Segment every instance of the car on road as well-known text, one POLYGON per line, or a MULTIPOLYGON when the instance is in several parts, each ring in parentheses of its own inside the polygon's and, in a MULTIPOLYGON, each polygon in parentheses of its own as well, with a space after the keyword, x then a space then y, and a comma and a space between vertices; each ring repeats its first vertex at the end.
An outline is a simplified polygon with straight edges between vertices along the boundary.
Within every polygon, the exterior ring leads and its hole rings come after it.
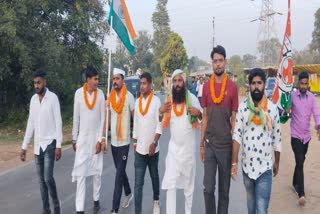
POLYGON ((276 77, 270 77, 268 78, 267 78, 265 87, 265 91, 267 98, 270 98, 272 95, 272 93, 274 89, 276 81, 276 77))
POLYGON ((128 91, 132 93, 135 99, 138 99, 136 98, 140 97, 140 80, 139 76, 128 76, 130 77, 125 77, 124 81, 128 91))

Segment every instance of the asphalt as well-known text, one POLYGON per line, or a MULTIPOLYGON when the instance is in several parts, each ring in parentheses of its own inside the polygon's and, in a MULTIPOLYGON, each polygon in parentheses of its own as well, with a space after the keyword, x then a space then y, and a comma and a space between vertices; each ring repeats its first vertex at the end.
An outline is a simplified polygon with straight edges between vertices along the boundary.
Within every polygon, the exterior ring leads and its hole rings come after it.
MULTIPOLYGON (((41 202, 39 185, 35 165, 33 161, 27 164, 0 175, 0 214, 40 214, 42 205, 41 202)), ((59 197, 61 201, 62 213, 69 214, 75 213, 75 198, 76 184, 71 182, 71 173, 75 156, 73 150, 70 148, 62 152, 62 159, 55 164, 55 170, 54 174, 58 190, 59 197)), ((115 171, 110 148, 104 158, 104 166, 102 178, 102 183, 100 199, 101 209, 98 214, 103 214, 110 213, 112 202, 112 198, 114 185, 115 171)), ((231 181, 230 196, 229 213, 233 214, 246 213, 246 200, 245 191, 242 180, 241 173, 237 173, 239 174, 237 181, 231 181)), ((204 207, 203 190, 203 165, 200 161, 199 156, 199 150, 197 153, 196 176, 192 213, 197 214, 205 213, 204 207)), ((153 194, 150 176, 147 169, 145 180, 143 195, 143 209, 142 213, 152 213, 153 201, 153 194)), ((170 134, 166 129, 160 139, 160 154, 159 165, 160 181, 162 180, 165 169, 165 162, 170 134)), ((87 186, 85 208, 85 213, 89 214, 93 213, 92 184, 92 178, 87 178, 87 186)), ((127 168, 127 172, 132 190, 133 192, 134 178, 134 156, 132 146, 129 153, 127 168)), ((178 190, 177 199, 177 214, 184 214, 184 200, 183 191, 178 190)), ((165 214, 166 192, 162 189, 160 192, 161 214, 165 214)), ((131 205, 125 209, 121 208, 118 214, 134 214, 134 204, 132 200, 131 205)), ((196 139, 200 139, 200 134, 198 131, 196 139)), ((28 150, 28 155, 32 155, 32 151, 28 150)), ((199 144, 199 140, 197 140, 196 144, 199 144)), ((218 190, 216 188, 216 196, 218 190)))

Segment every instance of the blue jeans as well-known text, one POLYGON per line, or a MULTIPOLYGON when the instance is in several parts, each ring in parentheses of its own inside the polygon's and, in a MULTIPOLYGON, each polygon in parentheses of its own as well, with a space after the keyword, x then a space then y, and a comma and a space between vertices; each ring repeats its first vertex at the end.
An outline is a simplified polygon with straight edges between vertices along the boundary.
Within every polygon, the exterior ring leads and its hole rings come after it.
POLYGON ((111 145, 111 148, 114 162, 116 169, 115 184, 113 196, 113 206, 112 210, 114 210, 118 213, 122 193, 122 189, 124 189, 125 195, 127 196, 131 194, 131 190, 128 178, 125 169, 126 171, 127 159, 128 159, 129 145, 128 145, 117 147, 111 145))
POLYGON ((268 210, 271 192, 272 186, 272 172, 273 171, 269 170, 265 172, 259 177, 256 180, 249 178, 245 172, 243 172, 243 179, 247 194, 247 202, 248 214, 267 214, 268 210))
POLYGON ((50 194, 54 207, 55 208, 59 207, 59 201, 57 193, 56 184, 53 175, 54 166, 55 158, 56 140, 55 140, 50 144, 48 145, 45 151, 43 151, 41 147, 40 149, 40 153, 39 155, 35 155, 35 162, 39 179, 41 196, 42 197, 43 209, 43 213, 45 214, 50 213, 49 197, 48 193, 50 194))
POLYGON ((135 185, 134 189, 135 201, 135 214, 141 214, 142 212, 142 199, 143 191, 144 179, 147 166, 148 167, 151 178, 153 189, 153 199, 155 200, 159 200, 159 177, 158 168, 159 152, 155 153, 153 156, 149 157, 149 155, 142 155, 137 152, 136 152, 135 156, 135 160, 134 164, 135 168, 135 185))

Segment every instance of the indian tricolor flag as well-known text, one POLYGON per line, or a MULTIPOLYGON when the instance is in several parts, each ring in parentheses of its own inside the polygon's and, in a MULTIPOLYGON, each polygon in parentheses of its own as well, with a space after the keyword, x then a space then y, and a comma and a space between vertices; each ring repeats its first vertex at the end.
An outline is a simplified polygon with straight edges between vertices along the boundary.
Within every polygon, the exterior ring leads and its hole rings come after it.
POLYGON ((131 42, 136 36, 136 34, 133 28, 129 14, 124 0, 112 0, 110 7, 110 11, 108 21, 109 25, 111 25, 111 16, 113 19, 112 23, 113 22, 111 27, 113 28, 125 46, 131 54, 133 53, 135 48, 131 42))

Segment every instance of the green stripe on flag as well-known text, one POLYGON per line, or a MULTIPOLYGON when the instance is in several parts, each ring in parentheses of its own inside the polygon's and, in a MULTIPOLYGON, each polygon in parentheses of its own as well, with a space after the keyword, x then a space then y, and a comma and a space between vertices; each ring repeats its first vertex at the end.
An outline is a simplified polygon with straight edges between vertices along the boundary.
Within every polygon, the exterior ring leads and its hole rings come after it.
POLYGON ((110 8, 110 12, 108 20, 109 25, 111 25, 111 16, 113 16, 113 25, 112 27, 115 31, 124 45, 128 50, 130 54, 133 54, 135 49, 135 47, 131 44, 128 32, 126 27, 116 13, 114 12, 113 7, 113 1, 110 8))

